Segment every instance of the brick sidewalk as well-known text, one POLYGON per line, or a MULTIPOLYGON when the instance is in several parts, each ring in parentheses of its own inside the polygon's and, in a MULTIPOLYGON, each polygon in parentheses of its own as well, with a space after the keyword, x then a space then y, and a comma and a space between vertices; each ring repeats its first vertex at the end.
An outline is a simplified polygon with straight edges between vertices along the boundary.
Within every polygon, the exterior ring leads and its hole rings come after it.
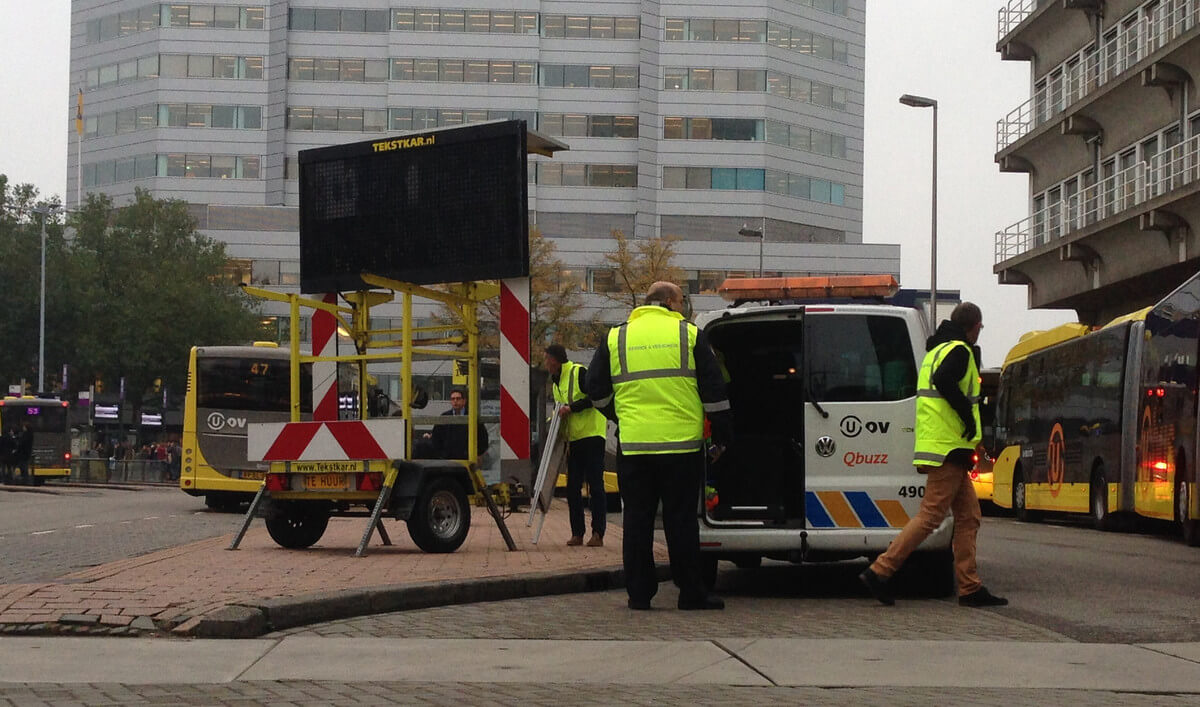
MULTIPOLYGON (((527 511, 507 517, 507 527, 519 549, 509 552, 495 523, 483 508, 474 508, 469 536, 458 552, 430 555, 416 548, 402 523, 384 521, 394 546, 383 546, 375 535, 364 559, 352 556, 366 524, 366 518, 332 519, 321 541, 307 550, 280 549, 269 537, 261 520, 256 520, 237 551, 229 552, 230 534, 76 572, 49 583, 0 585, 0 633, 99 632, 117 634, 142 634, 171 629, 185 636, 201 617, 230 605, 341 590, 359 590, 370 587, 414 585, 541 574, 569 574, 621 567, 622 529, 610 522, 604 548, 565 547, 570 534, 565 502, 557 501, 546 519, 538 545, 532 544, 527 511)), ((656 544, 656 557, 666 560, 665 548, 656 544)))

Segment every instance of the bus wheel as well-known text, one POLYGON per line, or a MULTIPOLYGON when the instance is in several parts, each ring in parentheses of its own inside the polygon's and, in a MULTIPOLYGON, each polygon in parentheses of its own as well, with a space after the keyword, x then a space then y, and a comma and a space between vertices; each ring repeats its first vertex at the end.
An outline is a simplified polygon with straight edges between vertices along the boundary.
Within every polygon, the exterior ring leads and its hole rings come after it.
POLYGON ((1026 508, 1027 499, 1027 485, 1024 473, 1022 469, 1018 467, 1014 472, 1012 488, 1012 508, 1018 520, 1022 522, 1032 522, 1037 519, 1034 513, 1026 508))
POLYGON ((470 527, 471 514, 467 496, 461 484, 451 477, 435 477, 426 482, 418 497, 407 523, 409 533, 414 542, 421 550, 431 553, 448 553, 457 550, 465 540, 470 527))
POLYGON ((1187 480, 1186 470, 1181 463, 1176 468, 1175 496, 1175 520, 1180 529, 1183 540, 1189 546, 1200 546, 1200 521, 1189 518, 1191 487, 1187 480))
POLYGON ((309 503, 288 503, 277 506, 266 518, 265 522, 269 535, 280 546, 290 549, 304 549, 314 544, 321 538, 327 527, 330 515, 328 509, 318 505, 309 503))
POLYGON ((1089 491, 1092 525, 1097 529, 1103 531, 1110 531, 1114 529, 1114 515, 1108 511, 1108 489, 1103 464, 1098 462, 1090 480, 1089 491))

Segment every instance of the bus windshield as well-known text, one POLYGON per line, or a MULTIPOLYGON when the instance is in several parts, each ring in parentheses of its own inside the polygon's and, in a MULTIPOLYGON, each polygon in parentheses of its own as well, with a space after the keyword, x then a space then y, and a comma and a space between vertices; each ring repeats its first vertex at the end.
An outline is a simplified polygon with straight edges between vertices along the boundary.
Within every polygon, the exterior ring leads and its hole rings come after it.
POLYGON ((67 408, 59 404, 48 403, 32 405, 21 403, 14 404, 6 401, 4 405, 0 407, 0 429, 20 429, 23 422, 29 422, 33 432, 40 433, 63 432, 67 425, 67 408))
MULTIPOLYGON (((289 359, 246 356, 246 357, 199 358, 197 362, 197 406, 201 408, 213 408, 287 413, 290 405, 289 359)), ((301 406, 303 410, 311 410, 311 382, 303 374, 312 370, 307 366, 302 369, 301 394, 301 406)))

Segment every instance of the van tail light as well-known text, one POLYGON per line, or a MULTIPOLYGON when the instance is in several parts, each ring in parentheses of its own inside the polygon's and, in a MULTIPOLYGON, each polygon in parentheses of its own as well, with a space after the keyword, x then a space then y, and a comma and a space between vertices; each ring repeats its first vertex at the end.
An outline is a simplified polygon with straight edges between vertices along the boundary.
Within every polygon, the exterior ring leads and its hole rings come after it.
POLYGON ((69 463, 71 459, 71 455, 69 452, 65 452, 67 453, 64 453, 64 461, 68 463, 69 463))

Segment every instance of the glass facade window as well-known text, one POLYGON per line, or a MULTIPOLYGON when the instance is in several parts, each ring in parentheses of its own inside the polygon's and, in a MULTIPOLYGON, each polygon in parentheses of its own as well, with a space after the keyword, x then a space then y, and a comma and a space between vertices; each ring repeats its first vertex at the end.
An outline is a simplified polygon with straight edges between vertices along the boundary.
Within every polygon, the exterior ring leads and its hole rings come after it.
POLYGON ((841 206, 845 203, 845 186, 831 181, 778 171, 753 168, 663 167, 663 189, 686 189, 764 191, 841 206))
POLYGON ((536 183, 543 186, 584 186, 618 188, 629 188, 636 187, 636 167, 631 165, 591 164, 544 162, 536 162, 536 183))
POLYGON ((199 4, 172 3, 168 4, 154 4, 105 16, 88 22, 85 29, 86 43, 94 43, 162 27, 194 29, 210 28, 225 29, 263 29, 265 25, 265 9, 261 6, 234 6, 199 4))

